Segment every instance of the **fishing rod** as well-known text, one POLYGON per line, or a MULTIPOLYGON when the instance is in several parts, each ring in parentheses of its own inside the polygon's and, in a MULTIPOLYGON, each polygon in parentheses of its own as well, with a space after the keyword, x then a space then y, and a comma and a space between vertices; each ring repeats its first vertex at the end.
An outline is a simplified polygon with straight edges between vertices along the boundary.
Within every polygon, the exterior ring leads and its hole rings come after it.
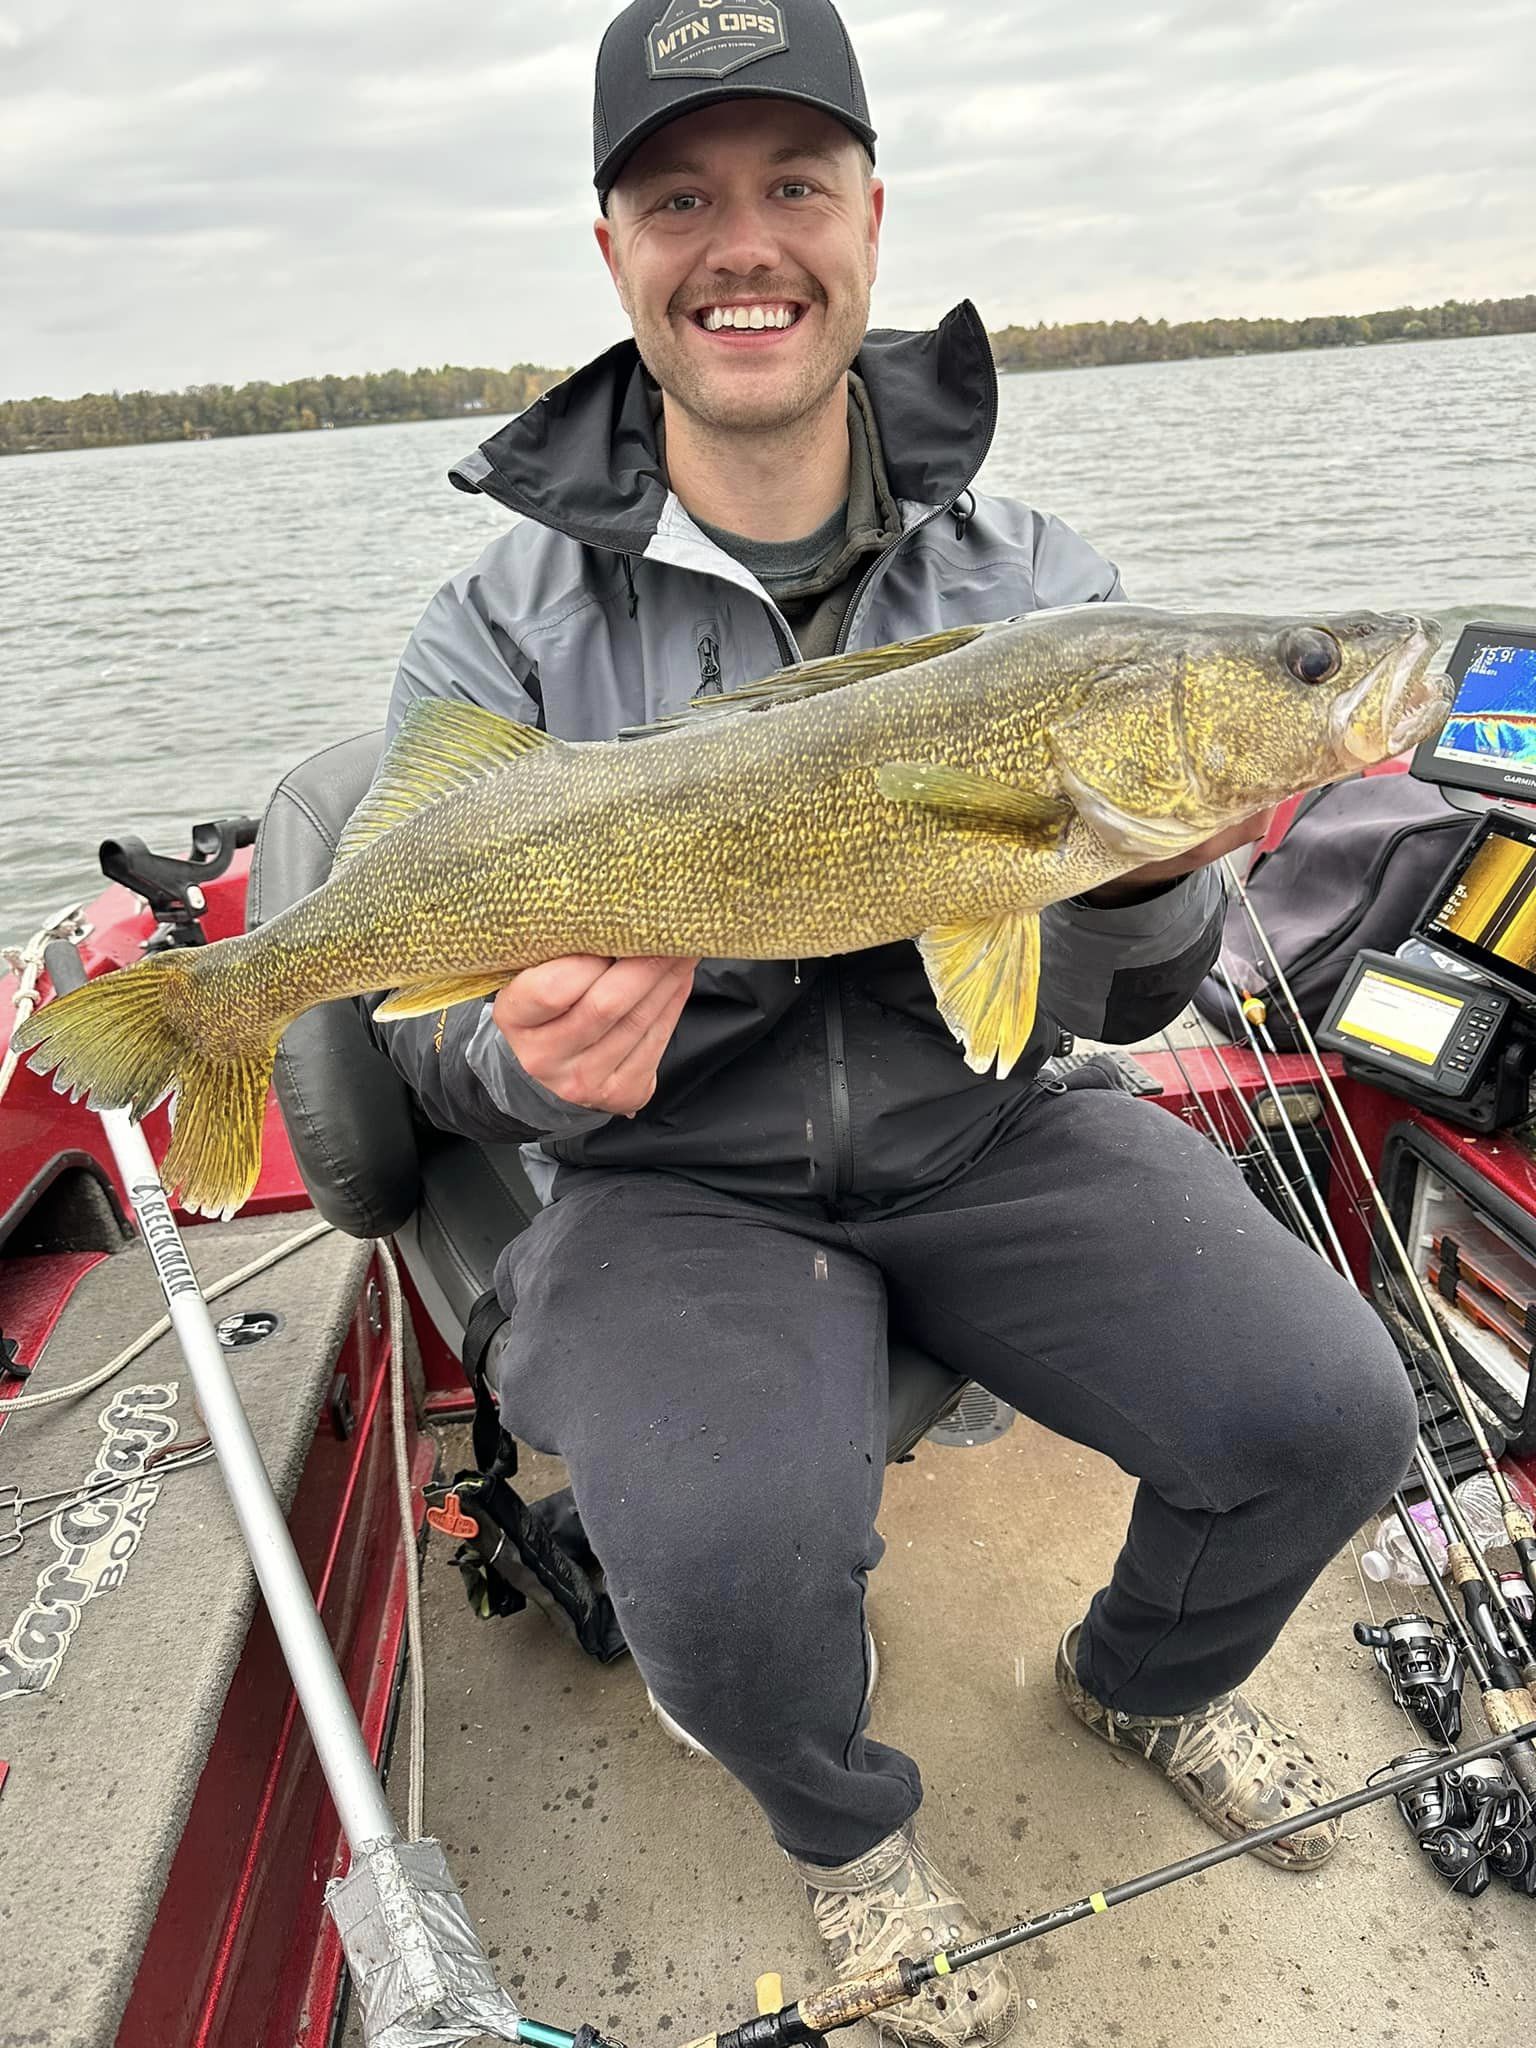
MULTIPOLYGON (((1327 1204, 1308 1160, 1288 1104, 1281 1095, 1258 1037, 1261 1020, 1257 1021, 1251 1016, 1244 1000, 1239 994, 1223 962, 1218 958, 1217 971, 1225 985, 1281 1127, 1287 1137, 1298 1167, 1311 1193, 1319 1224, 1327 1236, 1334 1260, 1341 1272, 1348 1276, 1348 1260, 1331 1218, 1327 1204)), ((1316 1229, 1309 1226, 1308 1235, 1321 1253, 1322 1249, 1316 1229)), ((1270 1057, 1279 1057, 1272 1038, 1267 1033, 1270 1057)))
MULTIPOLYGON (((1507 1670, 1511 1659, 1489 1610, 1496 1607, 1507 1629, 1508 1646, 1522 1669, 1511 1677, 1515 1690, 1536 1680, 1536 1661, 1530 1641, 1496 1574, 1486 1563, 1451 1489, 1442 1482, 1432 1451, 1421 1432, 1415 1445, 1414 1460, 1443 1525, 1459 1538, 1454 1568, 1469 1620, 1507 1670)), ((1223 965, 1218 970, 1243 1023, 1251 1052, 1272 1102, 1291 1140, 1299 1168, 1312 1197, 1313 1206, 1326 1231, 1333 1262, 1344 1278, 1351 1279, 1347 1257, 1328 1211, 1326 1201, 1276 1083, 1258 1033, 1263 1021, 1253 1013, 1254 998, 1239 993, 1223 965)), ((1285 1176, 1293 1214, 1303 1234, 1322 1257, 1330 1257, 1307 1209, 1285 1176)), ((1242 1096, 1234 1075, 1212 1042, 1202 1020, 1197 1020, 1233 1091, 1242 1096)), ((1279 1159, 1260 1122, 1250 1115, 1250 1121, 1273 1162, 1279 1159)), ((1265 1031, 1270 1054, 1276 1054, 1272 1037, 1265 1031)), ((1431 1575, 1439 1592, 1438 1572, 1431 1575)))
MULTIPOLYGON (((1530 1643, 1435 1466, 1431 1448, 1420 1433, 1413 1454, 1432 1504, 1448 1503, 1442 1518, 1447 1534, 1450 1568, 1466 1612, 1458 1610, 1400 1490, 1393 1503, 1445 1619, 1449 1640, 1478 1685, 1487 1725, 1496 1734, 1530 1719, 1536 1707, 1500 1636, 1489 1602, 1497 1605, 1510 1627, 1510 1642, 1523 1666, 1530 1666, 1530 1643)), ((1405 1616, 1402 1629, 1356 1628, 1356 1639, 1376 1650, 1399 1703, 1447 1740, 1459 1733, 1459 1703, 1450 1727, 1451 1694, 1460 1687, 1457 1660, 1433 1651, 1433 1624, 1405 1616)), ((1289 1135, 1299 1169, 1330 1243, 1327 1251, 1296 1188, 1284 1177, 1294 1217, 1315 1250, 1351 1280, 1349 1264, 1319 1183, 1297 1135, 1258 1035, 1264 1021, 1221 969, 1229 994, 1243 1023, 1250 1051, 1279 1118, 1289 1135)), ((1532 1811, 1536 1811, 1536 1752, 1527 1747, 1511 1753, 1509 1770, 1532 1811)), ((1236 1079, 1200 1022, 1200 1027, 1232 1091, 1242 1097, 1236 1079)), ((1250 1109, 1248 1120, 1272 1162, 1279 1158, 1250 1109)), ((1249 914, 1266 949, 1274 953, 1249 904, 1249 914)), ((1341 1104, 1335 1112, 1347 1123, 1341 1104)))
POLYGON ((1223 857, 1223 866, 1239 896, 1254 933, 1268 956, 1272 975, 1285 1000, 1291 1023, 1306 1047, 1340 1131, 1348 1145, 1381 1224, 1396 1255, 1453 1400, 1466 1423, 1499 1500, 1503 1524, 1527 1585, 1536 1597, 1536 1525, 1515 1497, 1493 1452, 1473 1398, 1430 1303, 1379 1184, 1369 1164, 1278 957, 1242 879, 1230 857, 1223 857))
MULTIPOLYGON (((821 2037, 912 1998, 928 1984, 947 1979, 971 1965, 1194 1876, 1319 1823, 1339 1818, 1384 1798, 1399 1798, 1435 1783, 1447 1771, 1448 1756, 1441 1752, 1428 1758, 1319 1805, 1302 1809, 1264 1828, 1038 1914, 973 1941, 917 1959, 902 1956, 866 1975, 841 1981, 759 2014, 735 2027, 696 2038, 686 2048, 791 2048, 791 2044, 816 2044, 821 2037)), ((1536 1718, 1455 1754, 1457 1768, 1509 1753, 1515 1745, 1536 1735, 1536 1718)), ((778 1977, 759 1978, 760 1997, 766 2005, 782 1995, 778 1977)), ((542 2029, 547 2048, 572 2048, 572 2037, 553 2043, 542 2029)))
MULTIPOLYGON (((1480 1595, 1485 1592, 1463 1543, 1452 1542, 1452 1575, 1468 1605, 1464 1616, 1444 1584, 1427 1539, 1409 1510, 1401 1490, 1392 1497, 1403 1527, 1462 1658, 1479 1691, 1485 1718, 1492 1733, 1501 1734, 1531 1720, 1536 1708, 1504 1651, 1479 1640, 1479 1632, 1472 1620, 1474 1605, 1469 1593, 1473 1586, 1480 1595)), ((1532 1811, 1536 1811, 1536 1753, 1528 1744, 1512 1746, 1504 1761, 1532 1811)))
POLYGON ((1529 1687, 1536 1679, 1536 1659, 1526 1628, 1505 1595, 1498 1576, 1486 1562, 1465 1517, 1462 1506, 1427 1453, 1422 1435, 1415 1452, 1415 1463, 1447 1539, 1448 1564, 1466 1603, 1468 1620, 1496 1654, 1506 1656, 1519 1666, 1520 1682, 1529 1687), (1452 1551, 1484 1567, 1466 1579, 1452 1551), (1494 1617, 1496 1610, 1504 1624, 1503 1633, 1494 1617))
MULTIPOLYGON (((1459 1501, 1448 1484, 1443 1484, 1432 1453, 1421 1432, 1414 1456, 1429 1495, 1440 1514, 1442 1526, 1452 1523, 1471 1556, 1481 1565, 1483 1551, 1468 1527, 1459 1501)), ((1268 1031, 1264 1001, 1246 991, 1239 993, 1223 961, 1217 966, 1261 1072, 1273 1092, 1265 1051, 1274 1059, 1279 1056, 1272 1034, 1268 1031)), ((1536 1664, 1524 1625, 1509 1602, 1501 1578, 1488 1568, 1482 1572, 1492 1599, 1506 1625, 1511 1645, 1522 1666, 1522 1676, 1528 1685, 1536 1682, 1536 1664)), ((1339 1271, 1350 1278, 1349 1264, 1288 1116, 1287 1128, 1302 1171, 1322 1209, 1339 1271)), ((1368 1237, 1369 1251, 1390 1291, 1395 1291, 1391 1269, 1375 1242, 1368 1237)), ((1366 1220, 1364 1202, 1346 1182, 1344 1195, 1362 1222, 1366 1220)), ((1247 904, 1251 924, 1258 925, 1257 915, 1247 904)), ((1274 957, 1267 933, 1262 941, 1274 957)), ((1308 1232, 1317 1246, 1316 1232, 1308 1232)))
MULTIPOLYGON (((1270 1185, 1289 1210, 1298 1229, 1322 1258, 1328 1256, 1316 1227, 1265 1125, 1247 1098, 1203 1018, 1196 1011, 1194 1018, 1208 1052, 1219 1068, 1268 1167, 1270 1185)), ((1267 1070, 1263 1076, 1281 1121, 1297 1143, 1288 1114, 1267 1070)), ((1224 1147, 1241 1169, 1241 1163, 1231 1148, 1224 1147)), ((1165 1031, 1164 1038, 1171 1048, 1171 1036, 1165 1031)))

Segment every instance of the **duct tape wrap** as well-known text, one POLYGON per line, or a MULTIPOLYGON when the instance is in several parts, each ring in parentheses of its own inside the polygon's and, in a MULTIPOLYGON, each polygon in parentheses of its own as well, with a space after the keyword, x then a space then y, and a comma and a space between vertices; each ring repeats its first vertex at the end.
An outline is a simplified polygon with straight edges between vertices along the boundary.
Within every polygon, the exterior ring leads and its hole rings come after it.
POLYGON ((437 1841, 425 1839, 409 1842, 394 1840, 364 1846, 346 1877, 329 1885, 326 1902, 339 1932, 359 2001, 366 2048, 453 2048, 477 2036, 517 2042, 520 2013, 508 1994, 501 1989, 437 1841))

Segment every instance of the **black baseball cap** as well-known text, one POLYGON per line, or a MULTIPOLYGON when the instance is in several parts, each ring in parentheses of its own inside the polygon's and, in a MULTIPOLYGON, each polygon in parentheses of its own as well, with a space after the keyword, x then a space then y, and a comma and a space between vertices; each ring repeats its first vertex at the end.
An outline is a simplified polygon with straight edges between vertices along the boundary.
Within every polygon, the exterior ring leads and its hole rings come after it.
POLYGON ((875 138, 858 66, 845 27, 831 0, 634 0, 605 31, 597 60, 594 111, 594 181, 604 205, 625 161, 646 138, 682 114, 735 98, 778 98, 818 108, 842 122, 874 157, 875 138))

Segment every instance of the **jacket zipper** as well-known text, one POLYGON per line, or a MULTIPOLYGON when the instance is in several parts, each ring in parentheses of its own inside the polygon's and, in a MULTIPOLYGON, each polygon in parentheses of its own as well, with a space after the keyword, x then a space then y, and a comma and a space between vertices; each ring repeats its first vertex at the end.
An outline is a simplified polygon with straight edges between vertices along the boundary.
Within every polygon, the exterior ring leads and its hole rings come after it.
MULTIPOLYGON (((847 1069, 845 1023, 840 969, 834 960, 823 973, 824 1012, 829 1073, 829 1096, 833 1144, 833 1177, 830 1199, 835 1203, 843 1197, 853 1182, 852 1112, 847 1069)), ((844 616, 834 651, 845 652, 862 602, 880 573, 911 538, 949 511, 971 485, 975 471, 947 505, 936 507, 909 529, 897 536, 869 567, 858 586, 844 616)), ((996 399, 994 386, 992 417, 985 442, 989 446, 996 419, 996 399)))
POLYGON ((827 1092, 832 1112, 832 1185, 828 1200, 839 1202, 853 1184, 853 1107, 848 1095, 848 1043, 843 1027, 843 979, 836 959, 827 961, 821 974, 822 1008, 827 1034, 827 1092))

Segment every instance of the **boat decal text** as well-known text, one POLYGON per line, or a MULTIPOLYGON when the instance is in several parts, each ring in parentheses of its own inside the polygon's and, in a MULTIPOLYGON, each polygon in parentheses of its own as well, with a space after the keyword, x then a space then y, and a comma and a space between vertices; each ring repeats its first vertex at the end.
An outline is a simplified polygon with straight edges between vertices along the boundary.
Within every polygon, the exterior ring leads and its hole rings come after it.
POLYGON ((87 1500, 67 1500, 38 1534, 53 1545, 56 1553, 39 1573, 32 1599, 0 1643, 0 1701, 42 1692, 52 1685, 89 1601, 120 1587, 163 1483, 161 1474, 143 1469, 147 1458, 176 1440, 175 1383, 135 1386, 120 1390, 97 1418, 105 1439, 90 1471, 81 1481, 80 1493, 99 1481, 118 1478, 127 1482, 118 1490, 87 1500))

